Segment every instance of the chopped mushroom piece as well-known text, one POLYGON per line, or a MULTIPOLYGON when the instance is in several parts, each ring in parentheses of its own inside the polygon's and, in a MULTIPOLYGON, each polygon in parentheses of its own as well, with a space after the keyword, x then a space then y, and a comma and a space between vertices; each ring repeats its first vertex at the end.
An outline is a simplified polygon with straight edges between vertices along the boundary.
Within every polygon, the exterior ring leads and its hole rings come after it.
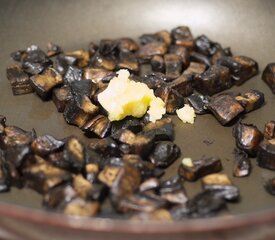
POLYGON ((177 78, 181 75, 182 71, 182 63, 181 59, 178 55, 170 53, 164 55, 165 73, 167 79, 171 81, 177 78))
POLYGON ((244 151, 251 156, 256 156, 260 142, 262 141, 264 136, 256 126, 252 124, 248 124, 240 122, 238 122, 236 126, 233 129, 233 136, 235 137, 236 141, 236 146, 240 149, 244 151))
POLYGON ((270 121, 265 124, 264 132, 264 136, 266 139, 270 139, 275 138, 275 121, 273 120, 270 121))
POLYGON ((208 108, 207 107, 209 103, 210 99, 209 97, 198 93, 193 93, 193 94, 189 96, 186 98, 188 102, 193 108, 194 109, 196 114, 204 114, 209 112, 208 108))
POLYGON ((271 194, 271 195, 275 195, 275 178, 270 178, 272 179, 268 179, 265 183, 264 186, 267 192, 271 194))
POLYGON ((54 69, 53 68, 49 68, 41 74, 35 75, 30 78, 31 81, 30 82, 32 86, 35 91, 43 100, 47 99, 50 95, 51 94, 51 90, 55 87, 62 84, 63 83, 63 79, 61 75, 54 69))
POLYGON ((72 99, 72 95, 69 87, 67 86, 63 86, 60 88, 55 88, 53 91, 52 96, 52 100, 54 103, 58 111, 59 112, 63 113, 65 109, 68 102, 72 99))
POLYGON ((171 45, 169 49, 169 53, 172 53, 178 55, 181 59, 183 66, 183 70, 187 68, 189 66, 190 62, 190 54, 187 48, 186 48, 182 46, 176 45, 171 45))
POLYGON ((257 158, 257 162, 259 166, 265 168, 273 170, 275 170, 275 138, 271 139, 262 141, 259 146, 258 154, 257 158))
POLYGON ((154 55, 164 55, 167 51, 167 45, 163 42, 151 42, 141 46, 137 53, 138 58, 142 61, 146 62, 150 60, 154 55))
POLYGON ((60 46, 55 44, 51 42, 50 41, 47 45, 47 55, 48 57, 52 57, 59 54, 63 52, 60 46))
POLYGON ((266 83, 270 88, 274 95, 275 93, 275 63, 269 63, 264 70, 262 76, 263 81, 266 82, 266 83))
POLYGON ((184 73, 178 78, 167 84, 166 86, 170 87, 175 90, 184 97, 186 97, 192 94, 193 92, 193 78, 191 74, 187 75, 184 73))
POLYGON ((195 45, 197 50, 201 53, 206 56, 211 56, 215 54, 221 48, 220 44, 217 43, 210 40, 207 36, 203 35, 201 35, 195 39, 195 45))
POLYGON ((34 91, 30 83, 30 80, 28 74, 25 73, 19 65, 13 64, 9 66, 8 67, 6 71, 7 71, 7 78, 10 82, 11 87, 12 89, 13 95, 18 95, 31 93, 34 91))
POLYGON ((98 115, 94 117, 86 122, 82 129, 85 133, 86 136, 95 135, 101 138, 103 138, 109 135, 111 128, 111 123, 109 119, 105 116, 101 115, 98 115))
POLYGON ((164 61, 163 57, 159 55, 154 55, 151 59, 151 63, 150 61, 152 69, 152 70, 158 72, 164 72, 165 68, 164 61))
POLYGON ((115 73, 111 71, 101 68, 87 67, 89 68, 85 68, 84 73, 83 75, 84 79, 88 79, 95 83, 97 83, 104 82, 102 83, 109 82, 115 75, 115 73))
POLYGON ((82 80, 83 71, 79 68, 75 66, 69 66, 64 76, 64 82, 66 85, 70 85, 71 83, 75 81, 79 81, 82 80))
POLYGON ((178 169, 178 174, 186 180, 190 181, 194 181, 200 178, 209 174, 218 172, 222 170, 222 166, 220 158, 216 158, 212 157, 213 158, 204 158, 196 160, 192 160, 191 158, 185 158, 183 159, 181 164, 178 169))
POLYGON ((194 40, 191 32, 189 28, 190 27, 184 26, 179 26, 179 27, 172 29, 171 33, 173 41, 174 44, 178 45, 183 46, 191 50, 194 48, 194 40))
POLYGON ((233 175, 236 177, 244 177, 249 175, 251 171, 251 164, 250 160, 245 152, 239 150, 235 150, 235 160, 233 168, 233 175))
POLYGON ((244 110, 240 103, 236 101, 233 97, 227 94, 220 94, 222 95, 215 96, 210 98, 210 103, 208 104, 208 108, 222 125, 225 125, 229 123, 234 119, 240 115, 244 110))
POLYGON ((78 50, 70 52, 66 52, 65 55, 65 56, 69 56, 74 57, 77 59, 77 66, 82 68, 87 66, 89 62, 90 58, 90 56, 89 51, 88 51, 81 49, 82 50, 78 50))
POLYGON ((0 192, 4 192, 9 191, 11 183, 10 175, 9 171, 8 166, 4 158, 3 156, 2 158, 2 152, 0 152, 0 192))
POLYGON ((90 217, 94 216, 99 212, 100 206, 98 202, 88 202, 80 198, 77 198, 71 201, 72 202, 67 203, 63 210, 64 214, 69 215, 83 216, 90 217))

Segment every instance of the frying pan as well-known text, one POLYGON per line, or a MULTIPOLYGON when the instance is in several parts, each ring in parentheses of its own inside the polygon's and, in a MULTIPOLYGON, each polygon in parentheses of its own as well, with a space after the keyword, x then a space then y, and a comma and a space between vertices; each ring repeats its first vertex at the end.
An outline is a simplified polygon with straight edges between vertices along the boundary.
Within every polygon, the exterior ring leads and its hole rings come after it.
MULTIPOLYGON (((62 115, 57 112, 52 102, 43 102, 34 94, 13 97, 4 69, 11 63, 9 55, 12 51, 25 48, 35 43, 43 48, 50 41, 57 43, 67 51, 87 47, 90 41, 98 41, 103 38, 116 38, 126 36, 135 38, 144 33, 149 33, 164 29, 170 30, 179 25, 189 25, 194 36, 204 34, 226 47, 230 46, 234 54, 250 56, 259 62, 260 74, 248 81, 238 88, 234 87, 233 91, 245 91, 252 88, 261 90, 265 94, 266 102, 264 107, 247 115, 243 121, 256 124, 261 131, 267 121, 275 118, 275 97, 261 79, 261 73, 266 64, 275 61, 275 0, 227 1, 180 0, 168 1, 161 0, 133 1, 121 0, 113 1, 109 0, 93 1, 84 0, 74 1, 33 1, 1 0, 0 5, 0 42, 1 46, 0 63, 0 113, 6 116, 10 125, 16 125, 28 130, 34 127, 39 135, 48 133, 60 138, 74 134, 87 143, 88 141, 76 127, 65 124, 62 115)), ((182 239, 275 239, 275 198, 265 192, 263 185, 264 180, 275 175, 272 171, 259 168, 252 159, 253 169, 250 177, 238 179, 232 177, 234 140, 232 136, 232 127, 222 127, 211 115, 197 116, 194 125, 183 124, 175 118, 176 132, 176 143, 182 148, 182 155, 197 158, 204 156, 218 156, 222 159, 224 171, 240 189, 241 195, 240 203, 228 205, 230 215, 216 217, 209 219, 202 219, 171 223, 135 222, 119 219, 107 210, 104 216, 96 218, 82 218, 70 217, 44 211, 41 207, 41 197, 29 189, 20 190, 14 189, 9 193, 0 194, 0 237, 6 239, 107 239, 182 239), (205 145, 204 140, 214 141, 212 145, 205 145)), ((190 198, 201 189, 200 182, 184 184, 190 198)), ((167 170, 165 178, 175 174, 180 159, 167 170)))

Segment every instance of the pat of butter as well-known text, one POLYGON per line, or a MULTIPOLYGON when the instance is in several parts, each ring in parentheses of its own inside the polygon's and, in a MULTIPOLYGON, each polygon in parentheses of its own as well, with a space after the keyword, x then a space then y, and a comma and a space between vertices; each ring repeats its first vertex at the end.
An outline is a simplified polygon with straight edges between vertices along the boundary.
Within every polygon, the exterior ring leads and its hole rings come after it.
POLYGON ((149 88, 146 84, 133 81, 129 79, 130 75, 129 71, 124 69, 117 72, 118 76, 113 78, 109 83, 107 88, 102 92, 98 96, 98 100, 101 105, 108 113, 108 117, 110 121, 117 121, 122 119, 128 116, 133 116, 139 118, 143 116, 147 111, 149 106, 149 120, 153 122, 157 120, 162 118, 162 115, 166 113, 165 107, 165 103, 159 98, 155 97, 153 90, 149 88))
POLYGON ((176 112, 178 116, 184 123, 188 123, 193 124, 194 122, 195 116, 196 118, 195 112, 193 108, 187 104, 185 104, 184 107, 177 110, 176 111, 176 112))
POLYGON ((182 160, 182 164, 185 166, 190 167, 190 168, 194 166, 191 158, 183 158, 182 160))

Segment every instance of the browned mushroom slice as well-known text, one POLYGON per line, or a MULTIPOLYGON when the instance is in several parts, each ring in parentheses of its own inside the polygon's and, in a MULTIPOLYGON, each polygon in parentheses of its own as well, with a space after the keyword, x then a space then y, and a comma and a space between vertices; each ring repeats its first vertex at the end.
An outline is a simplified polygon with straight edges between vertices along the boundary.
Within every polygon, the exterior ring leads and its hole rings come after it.
POLYGON ((132 53, 128 52, 121 52, 119 56, 119 60, 117 64, 117 68, 120 69, 127 69, 132 73, 139 73, 140 67, 139 69, 139 64, 136 57, 132 53))
POLYGON ((165 70, 165 74, 168 80, 173 80, 177 78, 181 75, 182 71, 182 63, 181 59, 178 55, 169 53, 171 54, 165 54, 164 56, 165 70))
POLYGON ((88 120, 92 117, 96 115, 99 110, 99 108, 91 102, 91 100, 86 96, 79 96, 81 97, 76 100, 77 99, 71 99, 66 106, 63 115, 68 124, 72 124, 78 126, 79 128, 83 127, 88 120))
POLYGON ((160 180, 158 178, 152 177, 150 178, 149 178, 142 182, 139 187, 139 191, 141 192, 145 192, 149 190, 157 189, 160 185, 160 180))
POLYGON ((68 202, 72 201, 73 199, 77 197, 77 194, 74 188, 69 184, 65 183, 66 184, 59 185, 53 188, 52 188, 44 195, 43 200, 43 206, 44 206, 51 209, 62 207, 62 205, 64 205, 68 202))
POLYGON ((167 209, 161 208, 163 209, 158 209, 152 212, 143 212, 133 215, 130 220, 133 221, 172 221, 172 217, 170 213, 167 209))
POLYGON ((239 196, 239 189, 235 186, 232 183, 226 174, 220 173, 215 173, 206 176, 202 178, 202 185, 204 190, 207 190, 214 191, 216 196, 219 196, 224 198, 225 200, 232 201, 238 200, 239 196))
POLYGON ((26 56, 26 51, 24 50, 19 50, 12 52, 10 55, 10 56, 12 59, 13 60, 19 62, 23 61, 23 60, 26 56))
POLYGON ((210 40, 207 36, 203 35, 200 36, 195 39, 195 41, 196 49, 201 53, 206 56, 211 56, 217 52, 217 50, 221 49, 221 48, 220 44, 217 43, 210 40))
MULTIPOLYGON (((19 188, 23 188, 25 183, 25 180, 22 175, 20 169, 17 168, 13 163, 14 162, 6 161, 7 167, 9 173, 10 185, 19 188)), ((0 191, 1 193, 1 189, 0 191)))
POLYGON ((102 39, 99 44, 99 50, 98 52, 100 55, 112 58, 116 58, 118 55, 119 51, 118 47, 119 43, 119 41, 111 39, 102 39))
POLYGON ((8 148, 4 150, 4 157, 8 163, 9 162, 12 163, 16 168, 20 168, 26 159, 27 157, 31 152, 31 148, 29 144, 24 144, 22 145, 16 145, 8 148))
POLYGON ((33 131, 30 132, 22 130, 23 129, 13 126, 8 126, 4 128, 4 131, 3 136, 1 140, 1 145, 5 148, 13 147, 19 145, 27 145, 31 143, 34 139, 36 136, 35 137, 35 132, 33 131))
POLYGON ((235 137, 236 141, 236 146, 240 149, 244 151, 251 156, 256 156, 260 142, 263 140, 264 136, 256 126, 252 124, 248 124, 240 122, 239 122, 234 126, 233 131, 233 136, 235 137))
POLYGON ((132 132, 131 131, 126 129, 123 129, 112 135, 113 138, 124 144, 125 144, 129 145, 130 149, 130 153, 134 154, 138 154, 145 158, 147 157, 152 148, 153 144, 153 139, 151 136, 147 135, 143 135, 141 134, 137 135, 132 132))
POLYGON ((188 74, 187 76, 184 72, 180 77, 167 84, 167 86, 168 86, 175 90, 183 96, 185 97, 191 95, 193 92, 193 79, 192 75, 188 74))
POLYGON ((62 84, 63 83, 63 79, 61 75, 54 69, 53 68, 49 68, 42 74, 35 75, 30 78, 31 81, 30 82, 32 86, 35 91, 42 99, 46 99, 50 96, 51 92, 52 89, 57 86, 62 84))
POLYGON ((173 114, 177 111, 176 110, 184 106, 184 98, 180 93, 179 95, 178 91, 170 87, 159 87, 155 92, 156 96, 160 97, 164 102, 165 104, 167 114, 168 113, 173 114))
POLYGON ((263 81, 267 83, 267 84, 270 88, 273 93, 275 94, 275 63, 269 63, 265 68, 263 72, 262 77, 263 81))
POLYGON ((167 80, 166 76, 162 73, 158 72, 152 72, 147 74, 146 74, 141 77, 131 76, 131 79, 135 81, 144 83, 150 88, 155 90, 156 89, 161 86, 165 85, 167 81, 167 80))
POLYGON ((190 30, 187 26, 179 26, 179 27, 172 29, 171 33, 173 41, 174 44, 183 46, 189 49, 193 49, 194 47, 194 40, 192 34, 190 30))
POLYGON ((156 143, 153 150, 150 154, 149 156, 149 160, 157 167, 165 168, 172 164, 179 156, 180 154, 180 149, 175 143, 168 141, 161 141, 156 143))
POLYGON ((270 121, 265 124, 264 133, 264 137, 269 140, 270 139, 275 138, 275 121, 273 120, 270 121))
POLYGON ((22 67, 24 71, 32 75, 34 75, 38 74, 42 72, 48 67, 52 65, 52 61, 47 57, 46 53, 42 51, 39 47, 35 45, 32 45, 26 49, 26 54, 23 60, 23 62, 22 67))
POLYGON ((196 114, 204 114, 208 112, 209 112, 207 107, 209 103, 210 99, 208 96, 205 96, 201 94, 197 93, 193 93, 193 94, 189 96, 186 98, 188 102, 194 109, 196 114))
POLYGON ((139 58, 143 61, 147 61, 151 59, 153 55, 164 55, 167 51, 167 47, 165 43, 163 42, 150 42, 152 43, 148 43, 140 47, 140 48, 137 53, 138 58, 139 58))
POLYGON ((244 177, 249 175, 251 171, 251 164, 250 160, 245 152, 239 150, 235 150, 235 160, 233 168, 233 175, 236 177, 244 177))
POLYGON ((85 165, 85 177, 90 183, 94 183, 97 178, 99 171, 99 165, 95 163, 89 163, 85 165))
POLYGON ((0 152, 0 192, 4 192, 9 191, 11 183, 10 175, 9 171, 8 166, 4 158, 3 156, 2 158, 2 152, 0 152))
POLYGON ((102 115, 98 115, 94 117, 86 122, 82 129, 85 133, 86 136, 91 136, 95 135, 101 138, 104 138, 108 136, 110 132, 111 128, 111 123, 110 121, 106 116, 102 115))
POLYGON ((275 170, 275 138, 268 140, 264 140, 259 146, 258 154, 257 158, 257 162, 259 166, 265 168, 273 170, 275 170))
POLYGON ((129 38, 122 38, 118 40, 118 47, 120 51, 125 52, 134 52, 138 50, 139 48, 139 46, 133 39, 129 38))
POLYGON ((82 98, 83 95, 90 97, 88 98, 92 98, 96 92, 97 90, 97 85, 93 82, 90 80, 81 80, 79 81, 75 81, 70 84, 72 94, 77 97, 82 98))
MULTIPOLYGON (((69 68, 69 67, 76 66, 77 62, 77 59, 75 57, 69 56, 65 56, 62 54, 58 54, 55 60, 55 69, 63 76, 65 75, 69 68)), ((66 79, 63 80, 65 80, 64 82, 66 83, 66 79)))
POLYGON ((188 199, 184 189, 183 184, 181 180, 178 176, 174 177, 173 177, 161 183, 158 191, 162 199, 164 199, 170 203, 175 204, 182 204, 186 203, 188 199))
POLYGON ((89 202, 84 200, 80 198, 75 198, 77 199, 73 199, 71 202, 67 203, 63 210, 64 214, 68 215, 79 216, 90 217, 94 216, 99 212, 100 208, 100 206, 98 202, 89 202))
POLYGON ((30 93, 34 91, 30 83, 30 80, 27 74, 23 71, 19 65, 13 64, 7 68, 7 78, 10 82, 11 87, 12 89, 13 95, 17 95, 26 94, 30 93))
POLYGON ((206 65, 202 63, 192 62, 190 62, 190 64, 186 70, 184 72, 185 76, 186 75, 192 74, 191 75, 196 77, 197 76, 205 72, 206 68, 206 65))
POLYGON ((212 64, 217 64, 219 59, 227 56, 232 56, 231 49, 229 48, 224 49, 220 48, 218 49, 217 49, 215 53, 212 55, 211 60, 212 64))
POLYGON ((101 68, 86 68, 84 71, 84 79, 89 79, 93 81, 94 83, 105 82, 109 82, 116 74, 114 72, 101 68))
POLYGON ((133 132, 133 133, 137 133, 141 131, 142 129, 142 125, 141 120, 131 116, 129 116, 119 121, 113 121, 112 124, 112 134, 113 134, 122 129, 127 129, 133 132))
POLYGON ((76 81, 80 81, 82 78, 83 73, 82 69, 79 68, 75 66, 69 66, 64 76, 64 83, 69 85, 73 82, 76 81))
POLYGON ((59 54, 63 52, 60 46, 51 42, 50 41, 47 45, 47 55, 48 57, 52 57, 59 54))
POLYGON ((144 33, 146 34, 142 34, 139 38, 140 43, 141 45, 145 45, 149 43, 158 42, 164 42, 162 38, 158 35, 150 33, 144 33))
POLYGON ((63 113, 68 102, 68 101, 72 99, 72 95, 69 87, 67 86, 63 86, 60 88, 55 88, 53 91, 52 96, 52 100, 54 103, 58 111, 59 112, 63 113))
POLYGON ((169 53, 172 53, 178 55, 181 59, 183 65, 183 69, 189 68, 188 67, 190 63, 190 54, 187 48, 186 48, 182 46, 176 45, 171 45, 169 49, 169 53))
POLYGON ((65 144, 63 153, 64 159, 65 161, 69 163, 70 168, 74 171, 79 172, 81 172, 85 166, 86 154, 85 147, 76 137, 72 136, 72 137, 67 138, 65 144))
POLYGON ((100 55, 98 52, 91 58, 89 65, 90 67, 94 67, 103 68, 111 71, 115 69, 116 65, 115 61, 112 59, 108 57, 100 55))
POLYGON ((101 154, 102 154, 105 156, 119 156, 119 152, 118 145, 112 138, 108 137, 107 138, 101 139, 91 139, 89 143, 89 148, 90 148, 101 154))
POLYGON ((268 179, 265 183, 264 186, 267 192, 271 194, 271 195, 275 195, 275 178, 270 178, 272 179, 268 179))
POLYGON ((164 72, 165 67, 164 65, 164 61, 163 57, 159 55, 156 55, 151 58, 151 62, 150 63, 153 71, 160 72, 164 72))
POLYGON ((232 96, 225 94, 220 94, 222 95, 215 96, 210 99, 210 103, 208 104, 208 108, 214 115, 221 124, 224 125, 230 122, 237 117, 244 111, 244 109, 232 96))
POLYGON ((53 137, 49 135, 43 135, 45 136, 40 136, 38 137, 32 142, 31 147, 34 153, 39 155, 40 156, 45 156, 49 154, 50 153, 57 151, 63 147, 64 146, 64 142, 56 139, 53 137))
POLYGON ((190 60, 196 62, 202 63, 209 67, 213 64, 212 63, 210 59, 211 58, 209 58, 206 56, 200 53, 193 51, 190 54, 190 60))
POLYGON ((66 51, 65 56, 70 56, 74 57, 78 59, 77 64, 78 67, 82 68, 87 66, 89 62, 90 58, 90 56, 89 51, 88 51, 81 49, 82 50, 78 50, 70 52, 67 52, 66 51))
POLYGON ((48 162, 47 162, 42 158, 36 155, 34 157, 37 162, 32 164, 30 164, 23 168, 23 176, 25 177, 27 186, 33 189, 42 194, 46 193, 52 188, 60 184, 71 181, 72 177, 70 173, 66 171, 53 166, 48 162))
POLYGON ((68 170, 72 169, 70 167, 70 163, 65 160, 64 156, 64 152, 62 150, 55 152, 51 153, 47 156, 46 160, 52 164, 53 166, 63 169, 68 170))
POLYGON ((116 211, 121 213, 136 212, 144 212, 149 213, 161 208, 164 208, 166 205, 166 201, 162 199, 158 196, 154 194, 138 193, 137 194, 131 195, 121 196, 123 197, 117 198, 116 196, 112 196, 111 198, 112 204, 116 211))
POLYGON ((246 81, 247 80, 254 76, 258 73, 258 66, 257 62, 250 58, 245 56, 235 56, 233 57, 224 57, 218 60, 218 64, 228 67, 230 71, 231 75, 231 76, 234 80, 236 85, 240 85, 246 81))
POLYGON ((196 160, 192 160, 191 158, 183 158, 181 165, 180 165, 178 170, 178 174, 186 180, 190 181, 194 181, 200 178, 209 174, 218 172, 222 170, 222 166, 221 161, 219 158, 212 157, 210 158, 204 158, 196 160))
POLYGON ((220 92, 231 87, 232 83, 230 73, 228 68, 218 65, 213 65, 206 70, 206 71, 195 78, 195 84, 196 90, 203 94, 208 95, 212 95, 216 93, 220 92))
POLYGON ((170 140, 173 141, 174 139, 174 127, 171 118, 163 118, 160 120, 158 120, 154 123, 150 122, 144 126, 143 131, 144 134, 147 135, 151 135, 154 137, 154 141, 166 140, 170 140))
POLYGON ((244 108, 246 113, 250 112, 259 108, 263 105, 265 101, 264 94, 261 92, 257 90, 253 90, 253 89, 241 95, 236 96, 235 98, 244 108))
POLYGON ((93 186, 92 183, 85 179, 82 175, 83 174, 76 174, 78 175, 74 175, 73 178, 72 185, 78 196, 84 199, 89 199, 92 191, 93 186))
POLYGON ((106 165, 102 171, 100 171, 98 176, 98 180, 103 183, 109 187, 111 187, 116 179, 120 171, 121 167, 119 166, 110 165, 106 165))
POLYGON ((217 195, 215 191, 205 190, 204 191, 197 194, 185 204, 183 205, 178 205, 172 208, 170 212, 174 220, 183 220, 187 218, 196 218, 209 217, 215 215, 220 211, 226 208, 226 202, 221 196, 217 195))
POLYGON ((158 37, 159 37, 159 39, 165 43, 166 43, 167 47, 168 46, 172 43, 172 39, 171 35, 168 31, 164 30, 160 31, 154 34, 158 37))

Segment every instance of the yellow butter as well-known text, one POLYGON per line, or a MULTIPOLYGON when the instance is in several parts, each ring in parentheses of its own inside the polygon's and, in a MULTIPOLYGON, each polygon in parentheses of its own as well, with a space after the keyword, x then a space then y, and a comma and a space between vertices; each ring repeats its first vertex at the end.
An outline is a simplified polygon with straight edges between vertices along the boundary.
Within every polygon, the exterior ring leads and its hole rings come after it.
POLYGON ((161 118, 164 113, 165 115, 165 103, 159 98, 155 97, 153 90, 149 88, 146 84, 138 82, 133 81, 129 79, 130 73, 126 70, 120 70, 117 72, 118 76, 113 78, 110 82, 105 90, 98 95, 98 100, 101 105, 108 113, 108 117, 110 121, 117 121, 122 119, 128 116, 133 116, 139 118, 145 114, 149 107, 149 120, 153 122, 161 118))
POLYGON ((195 116, 196 118, 195 112, 193 108, 187 104, 185 104, 184 107, 177 110, 176 111, 176 112, 178 116, 184 123, 188 123, 193 124, 194 122, 195 116))

